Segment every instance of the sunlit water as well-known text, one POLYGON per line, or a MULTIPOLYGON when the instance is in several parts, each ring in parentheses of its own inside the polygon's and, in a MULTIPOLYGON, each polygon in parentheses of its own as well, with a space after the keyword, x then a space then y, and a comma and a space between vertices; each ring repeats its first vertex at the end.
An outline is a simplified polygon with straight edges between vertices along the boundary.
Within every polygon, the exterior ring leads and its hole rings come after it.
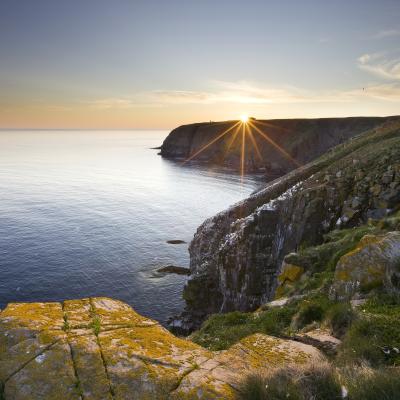
POLYGON ((46 301, 93 296, 107 296, 126 301, 142 314, 164 322, 172 314, 179 312, 183 305, 181 296, 186 277, 174 275, 159 276, 153 272, 162 265, 189 266, 188 244, 176 245, 167 244, 166 240, 181 239, 189 243, 201 221, 245 197, 257 187, 255 178, 245 178, 241 185, 238 175, 219 172, 213 172, 203 168, 183 167, 179 164, 162 159, 152 147, 160 145, 168 132, 152 131, 40 131, 0 131, 0 309, 12 301, 46 301))

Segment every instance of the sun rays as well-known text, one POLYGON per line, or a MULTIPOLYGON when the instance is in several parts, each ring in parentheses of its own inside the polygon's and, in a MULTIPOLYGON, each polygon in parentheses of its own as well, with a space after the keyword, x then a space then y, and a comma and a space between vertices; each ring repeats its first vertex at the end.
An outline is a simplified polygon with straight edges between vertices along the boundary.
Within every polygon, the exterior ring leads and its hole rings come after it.
POLYGON ((218 141, 225 137, 230 132, 230 137, 226 143, 224 155, 224 160, 229 153, 233 151, 235 142, 240 141, 237 145, 237 149, 240 149, 240 173, 242 181, 245 174, 247 165, 251 161, 245 158, 253 151, 261 163, 264 159, 266 165, 269 160, 263 158, 260 148, 255 136, 260 139, 266 142, 297 167, 302 166, 292 155, 269 136, 267 128, 288 132, 292 130, 278 126, 266 121, 259 121, 246 115, 242 115, 239 120, 212 139, 184 160, 182 164, 189 162, 198 156, 208 148, 218 141), (262 131, 260 125, 265 128, 262 131))

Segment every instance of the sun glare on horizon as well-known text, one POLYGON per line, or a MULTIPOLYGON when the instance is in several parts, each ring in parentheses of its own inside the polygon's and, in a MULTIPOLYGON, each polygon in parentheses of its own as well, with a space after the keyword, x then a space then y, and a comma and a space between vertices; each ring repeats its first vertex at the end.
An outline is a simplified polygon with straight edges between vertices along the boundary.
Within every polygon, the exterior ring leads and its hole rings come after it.
POLYGON ((243 115, 240 117, 240 120, 242 123, 246 123, 250 120, 249 119, 248 115, 243 115))

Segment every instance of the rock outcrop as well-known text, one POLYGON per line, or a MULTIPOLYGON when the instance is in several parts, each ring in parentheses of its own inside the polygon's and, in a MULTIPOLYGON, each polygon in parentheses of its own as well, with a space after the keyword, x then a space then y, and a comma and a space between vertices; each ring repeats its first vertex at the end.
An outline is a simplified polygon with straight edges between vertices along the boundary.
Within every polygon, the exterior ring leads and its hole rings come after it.
POLYGON ((334 280, 330 295, 332 299, 340 301, 353 299, 355 296, 359 296, 374 288, 385 288, 385 292, 400 294, 400 232, 394 231, 381 236, 371 235, 365 235, 360 241, 354 250, 342 256, 336 266, 334 280))
POLYGON ((191 259, 191 277, 184 290, 184 297, 187 306, 183 314, 171 321, 171 326, 177 330, 189 331, 197 328, 208 314, 236 310, 251 311, 273 298, 282 262, 287 254, 300 248, 320 243, 324 234, 335 228, 351 227, 364 223, 370 218, 381 218, 400 206, 400 120, 390 120, 384 124, 337 147, 315 161, 291 172, 282 178, 272 182, 265 188, 227 210, 207 220, 199 227, 189 248, 191 259))
MULTIPOLYGON (((345 118, 303 119, 259 120, 251 119, 244 129, 249 130, 253 133, 245 135, 245 170, 250 172, 259 171, 265 172, 268 178, 281 175, 297 167, 296 163, 305 164, 323 154, 329 149, 345 141, 396 117, 352 117, 345 118)), ((230 167, 238 170, 241 162, 242 142, 242 133, 244 125, 235 126, 239 121, 227 121, 225 122, 215 122, 199 123, 181 126, 173 130, 163 142, 160 153, 163 157, 173 159, 187 159, 196 154, 195 161, 202 162, 230 167), (227 132, 224 136, 222 132, 227 132), (198 153, 200 149, 204 150, 198 153)))
POLYGON ((82 399, 86 400, 175 399, 235 399, 241 382, 246 374, 292 364, 303 364, 320 360, 323 356, 313 346, 260 334, 251 335, 225 351, 211 352, 188 340, 177 338, 154 321, 140 316, 124 303, 107 298, 91 298, 79 300, 70 300, 63 303, 22 303, 10 304, 0 313, 0 398, 18 400, 82 399))

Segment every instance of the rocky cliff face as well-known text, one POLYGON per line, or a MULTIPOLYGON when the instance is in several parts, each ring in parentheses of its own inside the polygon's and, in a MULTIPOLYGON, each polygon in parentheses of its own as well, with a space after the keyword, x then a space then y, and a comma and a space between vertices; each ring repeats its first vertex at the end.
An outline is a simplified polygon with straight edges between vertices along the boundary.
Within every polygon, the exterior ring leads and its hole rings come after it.
POLYGON ((140 316, 124 303, 107 298, 92 298, 79 300, 70 300, 63 303, 28 303, 10 304, 0 314, 0 398, 14 400, 79 400, 188 399, 236 399, 242 379, 247 373, 259 373, 278 367, 319 361, 323 358, 320 352, 310 345, 259 334, 249 336, 225 351, 219 352, 209 351, 190 341, 175 337, 156 322, 140 316))
MULTIPOLYGON (((298 119, 282 120, 251 120, 245 128, 253 134, 246 134, 245 141, 245 170, 250 171, 264 171, 270 176, 280 176, 296 167, 296 162, 304 164, 323 154, 329 149, 365 131, 373 128, 392 118, 355 117, 353 118, 298 119), (283 154, 278 147, 287 152, 295 161, 283 154), (270 141, 266 140, 262 135, 267 135, 270 141), (257 146, 259 154, 255 151, 257 146)), ((160 154, 165 158, 178 159, 187 159, 203 149, 194 159, 197 161, 232 167, 238 169, 240 165, 240 159, 242 148, 242 139, 243 125, 235 126, 237 121, 200 123, 181 126, 173 130, 167 137, 162 145, 160 154), (213 144, 204 148, 209 143, 213 144), (228 132, 222 136, 223 132, 228 132)))
POLYGON ((320 243, 324 234, 336 227, 350 227, 364 223, 369 218, 381 218, 400 206, 400 120, 391 120, 355 139, 337 147, 316 161, 302 167, 271 183, 264 189, 242 202, 206 221, 199 227, 190 246, 191 266, 191 276, 184 290, 184 296, 187 306, 180 318, 170 322, 173 327, 185 331, 197 328, 208 314, 235 310, 250 311, 255 309, 261 304, 273 298, 283 259, 287 254, 300 248, 320 243))

